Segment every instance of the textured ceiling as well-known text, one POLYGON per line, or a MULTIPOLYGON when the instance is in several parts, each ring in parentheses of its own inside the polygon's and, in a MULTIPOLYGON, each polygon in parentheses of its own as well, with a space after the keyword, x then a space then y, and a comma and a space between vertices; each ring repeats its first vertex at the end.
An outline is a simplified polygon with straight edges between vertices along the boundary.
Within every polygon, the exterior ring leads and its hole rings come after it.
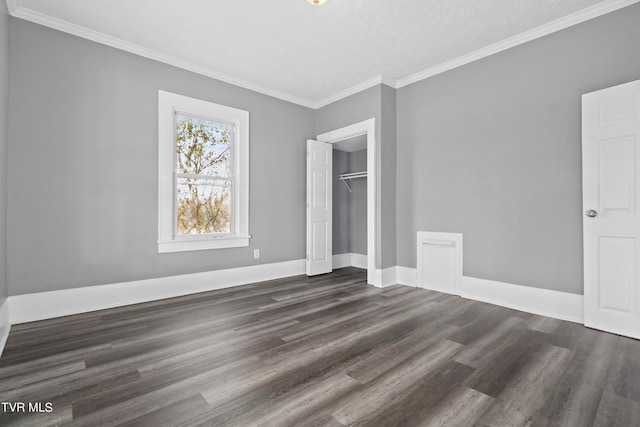
POLYGON ((312 6, 305 0, 8 0, 15 6, 90 29, 151 49, 290 95, 317 102, 379 75, 392 81, 404 78, 602 2, 597 0, 331 0, 319 7, 312 6))

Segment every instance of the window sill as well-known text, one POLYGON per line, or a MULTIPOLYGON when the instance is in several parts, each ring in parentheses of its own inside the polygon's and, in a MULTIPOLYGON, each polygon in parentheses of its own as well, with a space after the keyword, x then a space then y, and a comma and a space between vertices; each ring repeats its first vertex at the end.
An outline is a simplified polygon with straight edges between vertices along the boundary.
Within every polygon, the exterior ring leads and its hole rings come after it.
POLYGON ((232 237, 226 237, 199 239, 162 241, 158 241, 158 252, 163 253, 178 252, 204 250, 241 247, 245 247, 249 246, 250 236, 234 236, 232 237))

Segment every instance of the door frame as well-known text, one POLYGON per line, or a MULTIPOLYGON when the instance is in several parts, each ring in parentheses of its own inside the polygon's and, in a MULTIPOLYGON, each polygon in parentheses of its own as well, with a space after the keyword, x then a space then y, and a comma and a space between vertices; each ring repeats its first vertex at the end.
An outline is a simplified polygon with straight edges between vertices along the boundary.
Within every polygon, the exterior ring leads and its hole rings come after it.
POLYGON ((380 252, 377 244, 379 240, 378 228, 378 220, 380 216, 379 191, 379 167, 378 144, 375 136, 376 130, 375 117, 367 120, 318 135, 315 140, 332 144, 341 141, 357 136, 366 135, 367 143, 367 283, 379 287, 382 285, 382 271, 376 271, 376 260, 380 257, 380 252))

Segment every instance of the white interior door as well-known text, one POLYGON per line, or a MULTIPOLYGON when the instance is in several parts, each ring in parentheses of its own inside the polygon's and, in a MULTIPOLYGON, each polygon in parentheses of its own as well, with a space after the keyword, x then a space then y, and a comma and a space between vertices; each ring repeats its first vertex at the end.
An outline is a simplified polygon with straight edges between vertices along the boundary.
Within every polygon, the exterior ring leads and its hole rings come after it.
POLYGON ((311 276, 331 272, 332 268, 332 145, 314 140, 307 140, 307 275, 311 276))
POLYGON ((640 81, 625 84, 583 95, 583 211, 585 295, 585 325, 591 327, 640 339, 640 287, 638 269, 640 262, 640 214, 637 209, 640 198, 640 81))

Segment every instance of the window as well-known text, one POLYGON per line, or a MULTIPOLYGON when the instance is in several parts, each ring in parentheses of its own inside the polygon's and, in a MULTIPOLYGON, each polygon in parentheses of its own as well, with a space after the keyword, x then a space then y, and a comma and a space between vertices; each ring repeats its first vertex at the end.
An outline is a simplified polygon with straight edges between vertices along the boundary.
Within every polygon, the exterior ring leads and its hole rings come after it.
POLYGON ((248 223, 248 144, 249 112, 163 91, 159 91, 159 227, 158 252, 171 252, 249 246, 248 223))

